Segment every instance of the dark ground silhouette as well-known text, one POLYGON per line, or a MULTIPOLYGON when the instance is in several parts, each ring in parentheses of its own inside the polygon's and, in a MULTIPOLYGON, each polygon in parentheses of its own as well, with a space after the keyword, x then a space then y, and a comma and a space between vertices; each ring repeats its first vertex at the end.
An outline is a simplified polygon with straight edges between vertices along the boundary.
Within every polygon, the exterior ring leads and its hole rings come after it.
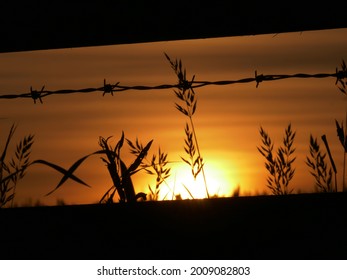
POLYGON ((330 194, 308 194, 277 196, 264 196, 225 198, 202 200, 145 202, 128 204, 65 206, 0 209, 1 233, 1 259, 8 259, 347 259, 347 193, 332 193, 330 194))

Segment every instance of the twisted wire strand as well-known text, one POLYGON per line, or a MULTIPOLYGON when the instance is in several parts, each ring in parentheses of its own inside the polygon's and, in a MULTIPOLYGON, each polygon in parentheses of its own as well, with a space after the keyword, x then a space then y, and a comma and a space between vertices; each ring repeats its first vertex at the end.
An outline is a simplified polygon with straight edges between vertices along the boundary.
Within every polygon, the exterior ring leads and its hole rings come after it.
MULTIPOLYGON (((42 103, 42 98, 52 95, 58 95, 80 93, 103 92, 103 95, 108 94, 113 94, 115 92, 120 92, 132 90, 160 90, 165 89, 180 88, 181 84, 167 84, 152 86, 139 85, 135 86, 120 85, 119 82, 115 84, 106 84, 106 80, 104 80, 104 86, 95 88, 71 89, 64 89, 52 91, 46 90, 42 87, 41 91, 34 90, 30 87, 30 92, 18 94, 4 94, 0 95, 0 99, 6 99, 29 98, 33 99, 35 104, 38 99, 42 103)), ((321 78, 336 77, 336 84, 343 79, 347 77, 346 69, 338 71, 336 68, 336 73, 330 73, 332 74, 325 73, 311 74, 299 73, 290 75, 286 74, 278 75, 279 74, 264 75, 262 74, 258 75, 256 70, 254 77, 245 78, 237 80, 208 81, 193 81, 189 84, 191 88, 198 88, 213 85, 218 86, 222 86, 236 84, 240 84, 256 82, 256 87, 258 87, 261 82, 266 82, 294 78, 321 78)))

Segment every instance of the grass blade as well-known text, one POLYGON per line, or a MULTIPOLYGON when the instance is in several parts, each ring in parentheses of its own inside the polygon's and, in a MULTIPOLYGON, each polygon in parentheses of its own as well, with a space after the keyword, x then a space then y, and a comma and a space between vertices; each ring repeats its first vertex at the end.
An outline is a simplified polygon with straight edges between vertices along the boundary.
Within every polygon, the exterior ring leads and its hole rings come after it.
POLYGON ((135 160, 130 166, 128 169, 128 173, 131 175, 133 174, 141 163, 143 159, 147 154, 153 142, 153 140, 151 140, 143 149, 135 160))
POLYGON ((16 126, 13 124, 10 130, 5 146, 2 154, 0 160, 0 164, 4 162, 6 155, 8 146, 14 133, 16 129, 16 126))
POLYGON ((47 161, 43 160, 35 160, 32 164, 38 163, 46 165, 56 170, 64 175, 58 184, 53 190, 46 194, 46 196, 50 195, 51 194, 64 184, 66 180, 70 178, 71 179, 85 186, 90 187, 89 185, 74 175, 73 173, 83 162, 85 160, 89 157, 96 154, 101 154, 106 153, 102 150, 100 150, 88 155, 83 157, 77 161, 67 170, 63 168, 62 167, 47 161))

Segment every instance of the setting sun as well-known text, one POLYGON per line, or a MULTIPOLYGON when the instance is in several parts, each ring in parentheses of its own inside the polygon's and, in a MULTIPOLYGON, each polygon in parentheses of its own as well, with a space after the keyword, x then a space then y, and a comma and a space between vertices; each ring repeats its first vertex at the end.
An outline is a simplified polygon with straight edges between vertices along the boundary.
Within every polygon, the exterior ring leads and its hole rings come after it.
POLYGON ((194 179, 191 171, 185 163, 177 163, 172 169, 171 175, 163 184, 160 199, 172 199, 172 195, 174 198, 191 199, 196 199, 207 198, 207 191, 210 197, 218 196, 219 197, 230 196, 236 186, 233 178, 229 178, 225 175, 225 171, 222 166, 207 164, 205 166, 205 173, 207 188, 206 190, 204 179, 202 174, 200 174, 194 179))

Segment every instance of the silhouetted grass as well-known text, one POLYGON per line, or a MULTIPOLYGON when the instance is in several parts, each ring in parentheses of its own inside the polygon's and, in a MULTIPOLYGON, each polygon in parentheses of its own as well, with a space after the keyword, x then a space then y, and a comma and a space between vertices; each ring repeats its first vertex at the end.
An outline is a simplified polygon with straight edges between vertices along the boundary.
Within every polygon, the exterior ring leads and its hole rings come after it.
POLYGON ((17 144, 15 153, 13 158, 8 162, 6 162, 6 158, 8 147, 16 129, 16 125, 12 125, 9 132, 2 154, 0 158, 0 208, 5 206, 7 203, 11 202, 12 207, 16 192, 16 188, 17 182, 25 176, 25 173, 30 164, 30 158, 31 148, 34 142, 34 136, 30 135, 26 136, 17 144))
POLYGON ((334 173, 335 183, 335 190, 337 193, 337 169, 333 158, 331 153, 327 138, 325 134, 321 136, 321 140, 322 139, 328 153, 328 154, 332 168, 334 173))
MULTIPOLYGON (((326 154, 322 152, 317 139, 310 135, 310 157, 307 157, 306 164, 311 168, 310 172, 315 179, 316 183, 317 190, 321 192, 333 192, 333 173, 334 171, 335 183, 335 191, 338 192, 337 181, 337 169, 331 153, 326 135, 322 135, 321 138, 326 148, 330 161, 331 166, 330 167, 326 161, 326 154)), ((342 191, 346 191, 346 164, 347 142, 347 129, 344 128, 343 122, 339 123, 336 119, 335 122, 337 135, 341 144, 343 148, 343 158, 342 187, 342 191)), ((347 67, 343 59, 341 65, 341 70, 336 69, 336 83, 340 91, 347 97, 347 67)), ((347 122, 347 110, 346 112, 346 124, 347 122)))
MULTIPOLYGON (((182 160, 189 165, 191 169, 192 175, 195 180, 201 171, 204 181, 206 194, 208 199, 210 197, 209 193, 205 174, 204 169, 204 163, 203 158, 200 151, 198 139, 195 128, 193 120, 193 115, 195 114, 197 106, 197 98, 192 86, 194 81, 195 75, 193 76, 191 81, 187 81, 186 70, 187 69, 183 69, 182 62, 181 60, 172 61, 168 55, 164 53, 171 66, 175 73, 178 79, 178 90, 174 90, 176 97, 179 99, 180 103, 175 103, 177 111, 178 110, 189 119, 185 126, 185 145, 184 149, 186 153, 189 157, 188 159, 181 157, 182 160)), ((192 196, 190 192, 188 193, 192 196)), ((184 186, 186 189, 188 188, 184 186)))
MULTIPOLYGON (((158 200, 160 190, 160 186, 170 175, 170 168, 166 168, 169 162, 167 159, 167 153, 163 153, 159 147, 158 154, 152 156, 151 160, 147 160, 147 163, 144 162, 151 147, 153 140, 149 141, 144 147, 136 138, 136 143, 124 138, 124 132, 122 132, 122 136, 115 146, 114 149, 109 143, 110 137, 107 138, 99 137, 99 146, 103 149, 83 157, 77 161, 70 167, 68 171, 60 170, 53 164, 46 164, 65 174, 65 178, 74 177, 73 173, 82 162, 90 156, 95 155, 106 155, 100 159, 105 163, 111 177, 113 184, 105 193, 99 201, 101 203, 114 203, 115 195, 117 194, 119 198, 119 202, 136 202, 138 199, 147 200, 147 196, 144 192, 136 193, 131 177, 133 175, 142 170, 144 170, 151 175, 156 175, 156 183, 154 191, 149 185, 150 194, 148 198, 151 200, 158 200), (130 153, 136 157, 133 163, 127 167, 121 157, 121 150, 124 144, 125 139, 130 148, 130 153)), ((47 195, 49 195, 59 188, 63 184, 58 184, 58 186, 47 195)), ((82 184, 87 185, 83 182, 74 180, 82 184)))
POLYGON ((159 198, 159 196, 161 184, 165 182, 165 181, 170 175, 171 168, 167 168, 167 166, 169 162, 167 159, 167 153, 163 153, 159 147, 157 156, 154 154, 151 159, 149 164, 144 164, 143 167, 146 170, 147 174, 156 176, 156 180, 155 187, 153 190, 149 184, 148 187, 150 192, 148 198, 148 200, 152 200, 157 201, 159 198))
POLYGON ((103 197, 100 202, 102 202, 107 196, 108 198, 104 201, 107 203, 113 203, 114 194, 117 191, 121 202, 135 202, 139 198, 146 199, 146 195, 144 193, 140 193, 136 194, 131 178, 131 176, 139 171, 139 167, 147 154, 150 148, 153 140, 149 141, 145 147, 141 147, 136 154, 136 159, 128 168, 120 157, 120 152, 123 145, 124 139, 124 134, 123 132, 121 138, 118 142, 114 149, 107 143, 109 138, 105 139, 101 137, 99 143, 105 153, 108 159, 100 158, 105 162, 113 182, 113 186, 107 191, 103 197))
POLYGON ((308 155, 306 159, 306 164, 310 167, 311 171, 310 172, 315 179, 317 190, 321 192, 333 192, 333 185, 332 180, 333 176, 331 167, 328 167, 326 160, 326 153, 322 152, 319 144, 317 139, 310 135, 310 158, 308 155))
MULTIPOLYGON (((156 176, 156 183, 154 191, 149 184, 148 186, 150 192, 147 198, 149 200, 158 200, 160 191, 160 187, 163 182, 170 176, 170 172, 171 168, 166 167, 169 162, 167 159, 168 154, 161 151, 160 146, 158 149, 158 154, 153 154, 151 160, 148 160, 146 156, 141 163, 140 168, 146 171, 147 174, 156 176), (146 159, 147 163, 145 161, 146 159)), ((134 154, 135 156, 139 156, 144 149, 143 145, 142 145, 137 138, 135 143, 126 138, 128 144, 130 148, 130 153, 134 154)))
POLYGON ((291 124, 289 124, 285 131, 285 135, 283 139, 283 146, 279 147, 276 154, 274 154, 273 149, 274 147, 270 137, 264 130, 261 126, 260 129, 260 133, 262 140, 263 145, 259 148, 260 147, 256 147, 261 154, 266 159, 265 166, 269 173, 267 180, 267 187, 271 190, 273 194, 278 195, 283 195, 291 193, 293 190, 288 189, 289 184, 292 179, 294 175, 295 171, 292 166, 296 158, 292 156, 295 151, 293 147, 294 140, 296 133, 291 130, 291 124))

